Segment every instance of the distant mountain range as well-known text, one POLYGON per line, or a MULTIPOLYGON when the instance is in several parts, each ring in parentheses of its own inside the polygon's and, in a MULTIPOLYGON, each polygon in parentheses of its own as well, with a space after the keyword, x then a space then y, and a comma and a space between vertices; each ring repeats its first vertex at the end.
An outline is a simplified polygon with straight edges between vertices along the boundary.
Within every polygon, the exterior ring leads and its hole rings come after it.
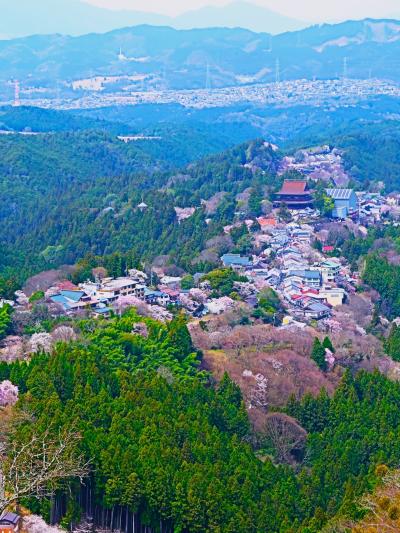
MULTIPOLYGON (((304 30, 272 36, 266 33, 256 33, 243 29, 212 28, 208 29, 178 30, 167 27, 139 26, 117 30, 104 34, 90 34, 78 37, 71 37, 59 35, 35 36, 0 42, 0 96, 3 100, 8 80, 21 79, 23 89, 34 87, 68 90, 73 94, 96 90, 96 83, 88 83, 86 79, 98 77, 112 77, 101 89, 107 91, 159 88, 179 89, 204 88, 207 82, 209 87, 218 87, 275 81, 276 68, 279 61, 281 80, 308 78, 330 79, 342 76, 345 63, 347 76, 355 78, 377 77, 400 81, 400 22, 395 20, 368 20, 352 21, 334 25, 313 26, 304 30), (75 80, 85 80, 75 84, 73 92, 70 83, 75 80), (116 87, 116 78, 120 85, 116 87)), ((12 95, 12 87, 8 86, 8 92, 12 95)))
POLYGON ((134 26, 144 24, 169 26, 179 29, 185 29, 211 27, 241 27, 260 32, 266 32, 275 34, 304 28, 307 24, 244 1, 235 1, 223 7, 206 7, 185 13, 177 17, 170 17, 147 12, 110 10, 97 7, 80 0, 0 0, 0 38, 11 38, 39 34, 50 34, 57 33, 69 35, 81 35, 94 32, 101 33, 127 26, 134 26))

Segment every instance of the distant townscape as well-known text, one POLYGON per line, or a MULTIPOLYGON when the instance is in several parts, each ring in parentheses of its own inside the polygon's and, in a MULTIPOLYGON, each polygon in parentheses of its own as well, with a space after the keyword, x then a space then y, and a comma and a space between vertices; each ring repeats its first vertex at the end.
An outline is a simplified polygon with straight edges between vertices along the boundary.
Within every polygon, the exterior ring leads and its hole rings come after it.
POLYGON ((32 105, 44 108, 70 110, 87 109, 93 109, 98 107, 121 106, 132 106, 142 104, 178 104, 188 108, 195 108, 200 109, 218 107, 227 107, 247 103, 259 106, 265 105, 288 106, 308 105, 317 106, 329 106, 333 111, 336 107, 351 106, 373 97, 381 96, 400 97, 400 86, 392 82, 378 79, 364 80, 322 80, 318 81, 302 80, 264 84, 243 85, 239 87, 229 87, 217 89, 181 90, 161 90, 133 91, 125 90, 121 92, 103 91, 107 83, 106 78, 98 80, 98 85, 91 85, 91 80, 85 80, 85 87, 81 81, 72 85, 82 89, 86 87, 86 95, 78 98, 71 97, 65 99, 59 98, 49 99, 36 96, 46 90, 39 87, 34 89, 27 88, 24 92, 17 91, 17 96, 14 100, 2 102, 3 105, 32 105))

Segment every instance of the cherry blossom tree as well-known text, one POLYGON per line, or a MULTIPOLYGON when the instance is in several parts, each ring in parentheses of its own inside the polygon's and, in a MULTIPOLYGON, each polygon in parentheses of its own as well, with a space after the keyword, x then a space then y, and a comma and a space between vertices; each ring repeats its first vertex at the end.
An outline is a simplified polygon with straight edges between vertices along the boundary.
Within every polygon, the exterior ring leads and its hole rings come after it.
POLYGON ((138 309, 138 310, 142 309, 145 304, 143 301, 133 295, 122 295, 124 296, 120 296, 116 302, 116 306, 119 314, 123 314, 124 311, 129 308, 134 307, 138 309))
POLYGON ((52 351, 53 341, 51 335, 47 333, 37 333, 32 336, 29 343, 30 353, 34 353, 43 352, 48 353, 52 351))
POLYGON ((96 280, 102 280, 107 277, 108 274, 106 269, 102 267, 92 268, 92 274, 96 280))
POLYGON ((61 529, 57 527, 47 525, 45 521, 41 517, 34 515, 29 515, 24 518, 24 526, 25 530, 29 533, 65 533, 65 530, 61 529))
POLYGON ((52 332, 51 336, 54 342, 66 342, 64 343, 70 342, 74 340, 76 340, 76 335, 73 329, 73 328, 66 326, 59 326, 52 332))
POLYGON ((18 399, 18 387, 14 386, 10 381, 6 380, 0 383, 0 406, 2 407, 13 406, 17 403, 18 399))

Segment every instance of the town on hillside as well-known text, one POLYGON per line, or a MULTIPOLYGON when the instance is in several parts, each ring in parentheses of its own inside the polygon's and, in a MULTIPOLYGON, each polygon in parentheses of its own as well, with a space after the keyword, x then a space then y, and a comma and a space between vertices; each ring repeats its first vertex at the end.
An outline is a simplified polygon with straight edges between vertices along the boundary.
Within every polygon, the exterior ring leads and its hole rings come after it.
MULTIPOLYGON (((219 267, 211 272, 197 272, 193 274, 172 271, 165 264, 153 264, 150 269, 128 269, 123 277, 111 278, 103 268, 94 269, 90 280, 75 284, 68 280, 44 275, 35 277, 25 290, 17 292, 14 300, 1 300, 0 306, 9 305, 25 321, 39 304, 48 317, 90 317, 105 320, 115 315, 121 315, 128 307, 135 307, 141 315, 168 322, 180 310, 195 321, 205 321, 210 317, 238 311, 254 320, 260 320, 281 330, 300 331, 308 328, 328 334, 343 329, 343 307, 356 295, 360 282, 359 275, 341 254, 331 235, 350 227, 358 236, 367 236, 369 227, 386 223, 390 215, 393 222, 400 212, 400 196, 395 194, 384 196, 378 193, 361 192, 349 187, 350 179, 342 166, 341 151, 325 146, 297 152, 294 156, 282 158, 279 174, 286 176, 267 214, 252 217, 238 211, 232 224, 224 228, 224 238, 244 231, 253 243, 251 253, 239 253, 235 247, 225 249, 218 259, 219 267), (316 187, 326 181, 326 188, 316 187)), ((0 348, 0 359, 11 360, 46 347, 51 341, 49 334, 39 331, 34 333, 29 342, 18 337, 5 337, 0 348)), ((176 214, 179 223, 196 213, 195 207, 177 208, 176 214)), ((352 328, 361 336, 366 334, 364 327, 355 321, 352 328)), ((148 207, 143 201, 139 208, 145 211, 148 207)), ((331 353, 329 364, 335 364, 331 353)))

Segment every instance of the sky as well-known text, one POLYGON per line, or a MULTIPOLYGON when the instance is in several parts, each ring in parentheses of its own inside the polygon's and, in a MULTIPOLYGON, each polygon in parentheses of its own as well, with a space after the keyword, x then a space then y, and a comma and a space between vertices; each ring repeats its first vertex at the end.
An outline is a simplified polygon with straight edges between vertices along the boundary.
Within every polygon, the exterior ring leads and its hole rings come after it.
MULTIPOLYGON (((343 20, 351 18, 359 19, 367 17, 379 18, 400 16, 400 0, 247 0, 291 17, 309 21, 320 21, 343 20)), ((85 0, 91 4, 112 9, 129 9, 141 11, 149 11, 174 16, 193 9, 197 9, 206 5, 213 5, 220 6, 228 4, 232 0, 147 0, 143 3, 143 0, 85 0)))

